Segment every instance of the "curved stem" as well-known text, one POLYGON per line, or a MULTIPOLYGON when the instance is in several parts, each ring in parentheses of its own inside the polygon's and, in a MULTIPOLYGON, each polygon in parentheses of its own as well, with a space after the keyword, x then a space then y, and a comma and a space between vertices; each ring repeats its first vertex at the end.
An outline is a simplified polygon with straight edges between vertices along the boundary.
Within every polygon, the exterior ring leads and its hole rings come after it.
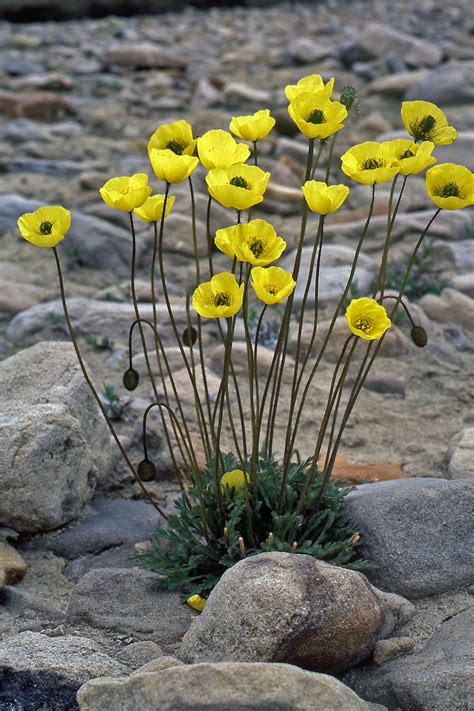
POLYGON ((100 409, 113 438, 119 449, 125 462, 139 485, 144 495, 165 520, 168 520, 166 515, 143 484, 117 435, 110 419, 88 373, 80 351, 70 317, 66 299, 63 278, 59 258, 56 247, 52 247, 55 258, 59 281, 61 299, 68 331, 81 369, 86 382, 92 394, 100 409))

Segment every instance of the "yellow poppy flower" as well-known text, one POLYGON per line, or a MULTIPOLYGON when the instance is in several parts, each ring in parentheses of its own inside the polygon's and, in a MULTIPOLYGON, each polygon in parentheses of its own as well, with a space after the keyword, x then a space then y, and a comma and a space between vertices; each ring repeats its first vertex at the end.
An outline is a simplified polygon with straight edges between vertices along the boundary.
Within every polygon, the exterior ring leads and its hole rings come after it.
POLYGON ((391 325, 391 322, 384 307, 373 298, 363 297, 364 298, 353 299, 346 310, 346 317, 349 328, 353 334, 365 340, 372 340, 379 339, 391 325))
POLYGON ((270 110, 264 109, 250 115, 233 117, 230 123, 229 128, 232 133, 241 139, 254 142, 265 138, 275 125, 275 120, 270 114, 270 110))
POLYGON ((152 166, 156 176, 161 180, 166 182, 175 184, 180 183, 187 179, 194 170, 199 162, 198 158, 188 155, 177 155, 169 150, 162 150, 152 149, 149 155, 152 166))
POLYGON ((430 141, 425 141, 419 144, 414 142, 409 139, 394 139, 396 140, 386 141, 383 145, 387 146, 393 153, 395 160, 399 161, 399 172, 404 175, 414 174, 422 171, 427 167, 434 164, 437 159, 431 155, 435 145, 430 141))
POLYGON ((148 176, 142 172, 131 176, 126 176, 113 178, 106 182, 99 192, 102 198, 106 204, 113 208, 129 212, 142 205, 152 192, 152 188, 148 184, 148 176))
POLYGON ((247 485, 249 480, 248 475, 244 471, 237 469, 226 472, 221 478, 221 486, 223 493, 227 486, 230 489, 234 488, 237 495, 243 487, 247 485))
POLYGON ((282 303, 293 291, 296 285, 291 273, 279 267, 272 266, 267 268, 255 267, 251 270, 252 282, 251 284, 258 298, 266 304, 271 304, 282 303))
POLYGON ((206 178, 209 194, 225 207, 241 210, 247 209, 261 202, 270 177, 270 173, 265 172, 258 167, 241 164, 237 164, 225 169, 218 169, 210 170, 206 178))
POLYGON ((414 137, 415 141, 430 141, 436 145, 442 145, 452 143, 458 135, 456 129, 448 125, 448 121, 442 110, 433 103, 425 101, 406 101, 402 102, 401 115, 402 120, 408 133, 414 137))
MULTIPOLYGON (((134 212, 140 219, 146 222, 160 221, 163 216, 163 211, 165 196, 160 194, 157 194, 149 197, 140 207, 135 209, 134 212)), ((166 218, 169 214, 173 206, 175 200, 175 196, 168 196, 166 203, 166 209, 164 217, 166 218)))
POLYGON ((154 149, 159 150, 168 150, 177 155, 193 155, 196 145, 196 141, 193 137, 191 125, 185 120, 179 120, 174 122, 162 125, 151 135, 148 145, 148 154, 154 149))
POLYGON ((298 95, 307 92, 320 94, 321 98, 330 98, 334 87, 334 78, 331 78, 326 85, 319 74, 314 74, 303 77, 299 80, 296 85, 287 85, 285 88, 285 94, 289 102, 293 101, 298 95))
POLYGON ((256 266, 265 266, 278 259, 286 247, 286 242, 276 234, 275 230, 270 223, 262 219, 255 219, 248 222, 221 229, 216 232, 215 243, 217 247, 231 258, 235 258, 239 261, 247 262, 256 266))
POLYGON ((433 202, 440 208, 444 209, 453 210, 464 208, 474 204, 474 174, 467 168, 463 166, 450 163, 440 164, 431 168, 427 171, 425 184, 428 193, 433 202))
POLYGON ((338 101, 332 101, 320 93, 314 93, 304 92, 296 96, 289 105, 288 109, 288 113, 299 129, 306 137, 323 139, 339 131, 344 127, 343 122, 348 114, 346 107, 338 101))
POLYGON ((35 245, 39 247, 53 247, 63 239, 71 224, 71 215, 69 211, 61 206, 43 206, 31 213, 25 213, 18 219, 17 224, 23 238, 35 245))
POLYGON ((224 170, 235 164, 244 163, 248 158, 250 154, 250 148, 245 144, 237 143, 233 137, 229 132, 219 129, 215 129, 207 132, 197 140, 197 144, 199 159, 206 169, 210 170, 218 168, 224 170))
POLYGON ((186 601, 189 606, 199 612, 203 611, 206 604, 206 600, 198 594, 196 594, 189 597, 186 601))
POLYGON ((310 209, 314 212, 325 215, 337 211, 345 201, 349 193, 349 188, 342 184, 329 186, 324 182, 311 180, 306 182, 302 187, 303 194, 310 209))
POLYGON ((192 299, 193 307, 199 315, 208 318, 229 318, 235 315, 240 309, 242 305, 244 285, 239 286, 234 275, 229 272, 223 272, 213 276, 210 281, 202 283, 195 289, 192 299))
POLYGON ((354 146, 341 156, 342 166, 343 172, 354 180, 367 185, 388 181, 398 173, 400 168, 390 147, 385 144, 371 141, 368 141, 354 146))

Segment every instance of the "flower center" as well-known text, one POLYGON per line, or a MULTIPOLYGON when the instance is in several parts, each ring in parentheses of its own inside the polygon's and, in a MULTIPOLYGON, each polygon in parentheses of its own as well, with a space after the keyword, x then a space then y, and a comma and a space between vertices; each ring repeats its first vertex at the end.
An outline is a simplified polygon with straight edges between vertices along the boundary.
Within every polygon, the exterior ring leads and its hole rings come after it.
POLYGON ((249 248, 252 253, 256 258, 260 257, 264 250, 264 244, 262 240, 255 240, 250 246, 249 244, 249 248))
POLYGON ((220 292, 215 295, 214 299, 214 303, 216 307, 225 306, 230 306, 230 301, 231 301, 228 293, 222 292, 220 292))
POLYGON ((369 331, 371 328, 371 320, 366 317, 360 317, 355 323, 355 328, 365 333, 369 331))
POLYGON ((267 284, 266 287, 267 292, 272 295, 273 295, 277 294, 278 290, 278 288, 276 285, 272 284, 267 284))
POLYGON ((383 167, 384 163, 381 159, 377 158, 369 158, 364 162, 362 166, 364 170, 374 170, 383 167))
POLYGON ((415 156, 415 154, 409 149, 408 149, 404 151, 405 152, 401 155, 401 159, 405 159, 410 158, 415 156))
POLYGON ((43 221, 40 226, 39 230, 42 235, 47 235, 51 234, 53 226, 51 222, 47 221, 43 221))
POLYGON ((415 121, 411 126, 412 135, 414 136, 415 140, 420 141, 427 140, 430 136, 436 123, 436 119, 432 115, 427 115, 417 122, 415 121))
POLYGON ((442 189, 438 195, 443 198, 454 197, 459 197, 460 193, 459 187, 454 183, 447 183, 442 189))
POLYGON ((236 187, 247 189, 251 189, 247 181, 241 176, 235 176, 230 180, 230 184, 236 187))
POLYGON ((316 124, 320 124, 324 122, 324 112, 318 109, 314 109, 309 115, 306 122, 316 124))
POLYGON ((171 151, 177 155, 182 155, 185 147, 184 145, 175 140, 170 140, 167 144, 166 148, 171 151))

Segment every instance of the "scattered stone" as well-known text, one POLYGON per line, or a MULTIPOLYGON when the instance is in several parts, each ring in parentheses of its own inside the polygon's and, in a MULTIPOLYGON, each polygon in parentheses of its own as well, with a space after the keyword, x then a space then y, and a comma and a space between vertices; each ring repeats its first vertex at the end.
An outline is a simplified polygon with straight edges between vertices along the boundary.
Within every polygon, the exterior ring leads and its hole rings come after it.
POLYGON ((395 74, 390 74, 375 80, 369 85, 368 90, 371 93, 394 96, 401 96, 412 86, 418 82, 424 80, 428 73, 428 70, 422 70, 403 72, 395 74))
POLYGON ((181 601, 178 593, 150 589, 150 584, 154 578, 153 574, 139 568, 129 569, 99 569, 88 572, 79 582, 73 592, 68 606, 66 618, 69 624, 86 625, 134 634, 139 637, 145 635, 165 648, 179 641, 188 628, 192 618, 192 613, 181 601))
POLYGON ((363 575, 322 562, 304 554, 265 553, 242 560, 225 573, 208 598, 205 609, 194 622, 182 641, 178 657, 189 663, 224 661, 235 662, 286 662, 317 671, 335 672, 344 670, 364 659, 372 650, 386 617, 385 608, 363 575), (239 602, 235 604, 235 590, 239 590, 239 602))
POLYGON ((474 682, 472 673, 474 642, 472 631, 474 627, 474 607, 445 621, 420 652, 392 660, 380 667, 372 667, 352 671, 343 679, 358 693, 372 701, 384 704, 390 708, 416 709, 434 711, 464 711, 469 708, 474 697, 474 682))
MULTIPOLYGON (((248 376, 247 344, 241 341, 234 341, 232 348, 232 356, 235 372, 239 375, 243 375, 248 376)), ((269 348, 259 345, 257 351, 257 372, 262 377, 267 377, 273 360, 274 352, 269 348)), ((220 374, 223 369, 225 348, 222 343, 214 349, 210 355, 212 368, 216 373, 220 374)), ((291 356, 287 355, 285 362, 285 369, 282 376, 287 380, 292 378, 292 372, 294 365, 294 360, 291 356)))
POLYGON ((368 389, 378 393, 399 395, 404 397, 405 393, 405 379, 390 373, 376 374, 369 374, 366 380, 364 386, 368 389))
POLYGON ((389 52, 393 52, 403 58, 405 63, 410 67, 431 66, 439 64, 442 58, 442 50, 435 44, 412 36, 406 32, 401 32, 391 28, 388 24, 384 25, 370 22, 358 36, 356 42, 356 47, 362 51, 362 57, 372 58, 377 57, 383 57, 389 52))
POLYGON ((110 67, 115 66, 138 70, 145 69, 184 69, 186 65, 182 58, 176 55, 162 49, 158 46, 147 42, 137 43, 119 44, 111 46, 106 52, 103 58, 104 65, 110 67))
POLYGON ((474 272, 470 272, 468 273, 458 274, 453 277, 449 285, 454 289, 474 299, 474 272))
POLYGON ((465 352, 470 352, 474 351, 474 342, 468 339, 462 328, 455 324, 449 324, 443 328, 443 332, 445 336, 454 346, 458 351, 465 352))
POLYGON ((253 663, 218 663, 175 666, 156 673, 131 675, 128 680, 105 678, 88 682, 79 690, 77 698, 81 711, 103 711, 108 706, 113 706, 115 711, 127 711, 133 708, 149 711, 158 708, 162 711, 205 711, 218 708, 228 711, 263 711, 277 709, 281 711, 314 711, 315 707, 329 711, 369 711, 370 706, 334 677, 304 671, 293 665, 253 663))
POLYGON ((0 642, 0 707, 6 709, 15 708, 29 709, 52 708, 60 710, 77 708, 75 701, 76 690, 85 682, 98 676, 108 675, 110 677, 126 674, 127 668, 107 655, 100 645, 93 641, 84 637, 68 635, 52 638, 38 632, 26 631, 7 638, 0 642))
POLYGON ((19 587, 3 586, 0 591, 0 604, 2 609, 18 617, 30 619, 31 617, 43 619, 57 623, 64 622, 64 612, 52 602, 44 597, 38 594, 26 591, 19 587))
MULTIPOLYGON (((451 61, 437 67, 413 84, 407 91, 405 95, 405 100, 422 100, 429 101, 441 106, 457 105, 465 103, 470 104, 474 99, 474 90, 471 79, 474 68, 474 61, 457 62, 451 61)), ((431 45, 432 49, 440 50, 431 45)))
POLYGON ((31 307, 39 302, 46 300, 50 295, 50 291, 42 287, 31 284, 22 283, 21 289, 18 288, 18 278, 25 278, 25 272, 17 268, 15 264, 3 263, 0 267, 0 317, 10 317, 23 310, 31 307))
POLYGON ((375 663, 381 666, 392 659, 403 654, 407 654, 413 651, 415 644, 413 639, 409 637, 394 637, 392 638, 378 641, 375 646, 373 656, 375 663))
POLYGON ((474 478, 474 427, 467 427, 452 438, 449 445, 448 454, 449 463, 448 466, 448 474, 451 479, 463 479, 474 478))
POLYGON ((77 517, 82 506, 92 497, 97 479, 107 475, 111 461, 111 450, 109 433, 81 372, 72 345, 64 343, 41 343, 33 347, 22 351, 0 363, 0 397, 3 419, 0 428, 4 448, 0 468, 1 495, 0 502, 0 522, 19 531, 34 532, 53 529, 77 517))
POLYGON ((445 288, 440 296, 432 294, 427 294, 421 298, 419 304, 429 317, 436 321, 454 323, 471 330, 474 320, 474 299, 451 288, 445 288))
POLYGON ((157 658, 165 656, 163 650, 154 642, 150 640, 142 640, 144 641, 133 642, 125 647, 120 651, 119 658, 122 661, 128 666, 137 669, 157 658))
POLYGON ((225 100, 230 107, 239 107, 243 104, 260 105, 268 105, 271 101, 271 95, 268 91, 256 89, 249 85, 235 82, 231 82, 224 87, 224 96, 225 100))
POLYGON ((58 116, 74 115, 76 110, 71 101, 58 94, 51 92, 41 91, 29 93, 24 93, 4 91, 0 91, 0 114, 6 114, 18 118, 26 118, 38 120, 51 120, 58 116))
POLYGON ((335 50, 334 45, 324 44, 317 40, 316 42, 308 37, 297 37, 289 42, 286 48, 286 55, 297 64, 305 65, 308 64, 313 64, 325 58, 335 56, 335 50))
POLYGON ((19 553, 9 544, 5 542, 0 542, 0 586, 6 585, 10 585, 19 581, 24 577, 27 569, 27 565, 19 553))
POLYGON ((132 675, 155 673, 174 666, 184 666, 183 662, 173 656, 169 655, 165 655, 154 659, 137 669, 132 675))
POLYGON ((412 598, 444 592, 474 582, 472 512, 474 485, 472 481, 447 481, 443 479, 426 478, 408 479, 410 478, 360 486, 347 497, 349 515, 359 529, 362 535, 361 555, 377 565, 376 570, 368 573, 368 577, 378 586, 412 598))

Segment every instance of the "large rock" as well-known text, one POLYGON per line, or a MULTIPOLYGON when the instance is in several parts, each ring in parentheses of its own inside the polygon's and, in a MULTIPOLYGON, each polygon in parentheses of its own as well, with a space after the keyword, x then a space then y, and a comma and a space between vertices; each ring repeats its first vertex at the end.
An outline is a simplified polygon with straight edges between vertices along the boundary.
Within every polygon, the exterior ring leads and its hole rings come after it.
MULTIPOLYGON (((131 251, 131 237, 127 231, 107 221, 96 218, 72 209, 71 227, 62 243, 75 251, 81 264, 101 270, 109 270, 120 276, 126 276, 129 271, 129 267, 131 251)), ((6 193, 0 196, 0 231, 17 229, 17 220, 24 213, 34 211, 45 203, 13 194, 6 193)))
POLYGON ((375 584, 411 598, 416 598, 443 592, 474 582, 474 530, 472 526, 472 512, 474 500, 474 482, 464 480, 450 481, 432 478, 419 478, 389 481, 360 486, 347 497, 350 517, 362 534, 361 555, 378 565, 376 570, 368 575, 375 584))
POLYGON ((371 651, 380 634, 388 632, 386 623, 390 615, 385 606, 393 607, 393 601, 379 596, 362 574, 325 563, 303 554, 265 553, 242 560, 226 572, 210 594, 204 611, 194 622, 182 641, 178 656, 189 663, 226 661, 231 662, 283 662, 297 665, 317 671, 332 672, 344 670, 364 659, 371 651))
MULTIPOLYGON (((319 278, 319 302, 323 304, 337 302, 340 298, 346 286, 354 256, 354 250, 344 246, 328 244, 323 246, 321 257, 321 264, 319 278)), ((360 255, 354 277, 354 281, 361 293, 368 293, 372 287, 376 271, 376 265, 370 258, 364 255, 360 255)), ((294 297, 294 302, 296 309, 301 305, 308 277, 312 251, 313 247, 304 247, 301 256, 301 264, 294 297)), ((292 271, 296 253, 292 252, 279 261, 279 265, 285 269, 292 271)), ((314 292, 315 270, 314 270, 306 304, 309 309, 314 305, 314 292)))
POLYGON ((474 99, 474 88, 472 84, 472 74, 474 70, 474 61, 467 61, 463 62, 451 61, 434 69, 411 86, 405 94, 405 100, 423 100, 432 102, 442 107, 447 105, 470 104, 474 99))
POLYGON ((103 58, 104 64, 110 67, 117 66, 132 69, 160 69, 173 68, 184 69, 187 63, 177 54, 173 54, 166 50, 161 49, 159 46, 148 42, 141 42, 139 43, 127 43, 112 45, 106 52, 103 58))
POLYGON ((472 329, 474 322, 474 299, 452 288, 445 288, 440 296, 429 293, 422 297, 419 303, 422 308, 428 316, 434 320, 444 323, 455 323, 468 329, 472 329))
POLYGON ((474 478, 474 427, 467 427, 453 437, 450 443, 448 452, 449 460, 448 471, 450 478, 455 479, 470 478, 474 478))
POLYGON ((202 711, 277 711, 324 711, 368 711, 372 707, 336 679, 327 675, 308 672, 286 664, 215 663, 190 666, 174 666, 154 673, 136 674, 127 679, 103 678, 86 683, 79 691, 77 697, 81 711, 103 711, 108 708, 118 711, 129 711, 134 708, 143 711, 202 711))
POLYGON ((385 704, 391 709, 396 707, 421 711, 466 711, 471 708, 474 701, 474 676, 472 672, 474 663, 474 607, 446 620, 420 652, 392 660, 380 668, 371 667, 363 670, 352 670, 344 680, 356 691, 372 701, 385 704))
POLYGON ((107 475, 111 462, 111 449, 109 432, 81 372, 72 345, 64 343, 40 343, 9 358, 0 363, 0 396, 2 456, 0 460, 0 524, 11 527, 18 531, 33 532, 53 529, 75 518, 84 504, 92 498, 97 479, 107 475))
POLYGON ((79 624, 147 636, 158 644, 171 645, 177 642, 187 630, 192 618, 190 608, 182 604, 177 593, 149 589, 153 578, 152 574, 139 568, 129 569, 100 569, 90 571, 80 580, 71 596, 66 617, 68 622, 75 625, 79 624))
POLYGON ((108 656, 99 644, 87 638, 69 635, 62 637, 52 637, 36 632, 26 631, 0 641, 0 709, 23 709, 27 711, 35 709, 54 709, 60 711, 77 708, 75 701, 76 692, 83 683, 97 676, 109 675, 110 677, 127 673, 127 667, 108 656))
MULTIPOLYGON (((134 309, 130 303, 96 300, 79 297, 68 299, 67 304, 71 319, 76 335, 83 336, 87 335, 99 338, 106 337, 113 341, 127 343, 131 325, 135 319, 134 309)), ((39 304, 17 314, 10 322, 7 328, 6 335, 10 343, 16 347, 24 347, 38 341, 56 337, 58 332, 67 333, 61 300, 55 300, 39 304)), ((163 339, 172 332, 165 304, 159 303, 157 307, 157 315, 160 334, 163 339)), ((179 328, 184 329, 186 325, 185 307, 180 304, 173 306, 173 312, 179 328)), ((153 312, 151 303, 138 304, 141 319, 152 320, 153 312)), ((151 329, 145 325, 144 332, 150 347, 154 347, 154 339, 151 329)), ((134 338, 135 352, 140 353, 142 349, 138 329, 136 329, 134 338)))
POLYGON ((355 41, 355 46, 363 53, 360 57, 373 58, 385 58, 388 53, 396 53, 409 67, 434 66, 442 60, 442 50, 432 42, 425 41, 401 31, 392 28, 387 24, 369 23, 355 41))
POLYGON ((0 586, 7 585, 20 581, 24 576, 27 569, 27 565, 19 553, 10 545, 6 542, 0 542, 0 586))

